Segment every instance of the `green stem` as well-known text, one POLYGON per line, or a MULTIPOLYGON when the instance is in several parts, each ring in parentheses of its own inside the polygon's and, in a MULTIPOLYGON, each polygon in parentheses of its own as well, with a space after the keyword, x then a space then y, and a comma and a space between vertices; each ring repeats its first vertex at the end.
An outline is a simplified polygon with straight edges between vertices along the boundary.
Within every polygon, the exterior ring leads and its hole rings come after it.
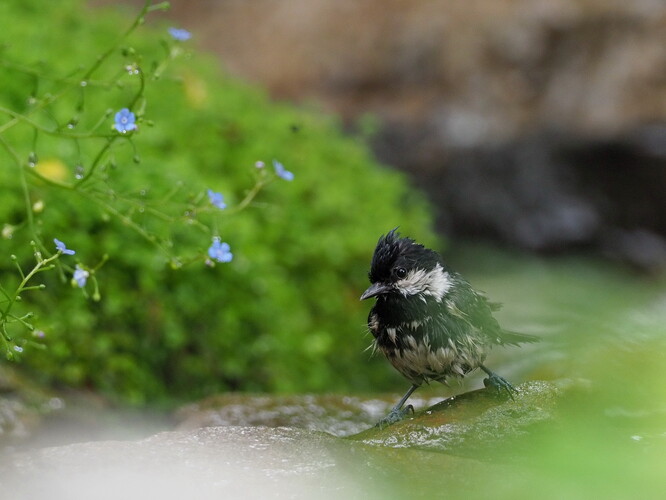
POLYGON ((143 95, 145 88, 145 77, 144 73, 141 68, 137 68, 138 73, 140 81, 139 89, 135 96, 130 103, 128 107, 131 111, 137 102, 143 95))
POLYGON ((8 318, 13 320, 13 322, 18 322, 25 326, 28 330, 32 331, 34 330, 34 326, 32 325, 24 319, 26 316, 22 317, 18 317, 14 315, 10 314, 8 318))
POLYGON ((255 185, 247 194, 241 202, 235 207, 229 210, 225 210, 224 215, 230 215, 235 214, 247 208, 250 204, 256 197, 263 187, 268 184, 270 180, 259 179, 255 185))
POLYGON ((97 60, 88 70, 83 76, 82 80, 87 81, 92 75, 104 62, 109 57, 115 52, 125 38, 126 38, 144 22, 146 14, 152 10, 150 5, 152 0, 146 0, 145 4, 140 12, 128 29, 124 32, 110 48, 99 56, 97 60))
POLYGON ((83 191, 78 191, 82 196, 93 202, 111 214, 119 220, 125 225, 129 227, 135 231, 146 240, 150 243, 154 245, 168 257, 172 256, 171 255, 170 251, 156 240, 157 239, 130 218, 120 212, 112 206, 100 199, 83 191))
MULTIPOLYGON (((67 84, 70 86, 80 86, 81 80, 80 78, 74 78, 75 73, 84 69, 81 67, 77 68, 71 72, 71 74, 61 77, 55 77, 44 74, 40 71, 28 66, 22 65, 12 61, 4 60, 0 62, 3 67, 20 72, 27 75, 37 78, 41 80, 53 82, 61 84, 67 84)), ((115 87, 114 82, 87 80, 88 86, 93 86, 106 89, 115 87)))
POLYGON ((104 155, 110 148, 113 143, 119 136, 110 136, 108 139, 106 144, 101 149, 93 161, 89 170, 79 181, 74 184, 74 188, 78 188, 88 180, 94 173, 97 167, 104 155))
POLYGON ((110 137, 110 134, 93 134, 89 132, 74 133, 64 132, 59 128, 52 129, 39 124, 24 115, 4 107, 0 107, 0 112, 7 114, 18 120, 27 124, 33 128, 48 135, 69 138, 91 138, 95 137, 97 138, 110 137))
POLYGON ((27 284, 33 276, 35 276, 43 266, 49 264, 55 260, 60 256, 61 252, 58 252, 47 259, 41 260, 38 259, 34 268, 27 274, 23 278, 13 295, 9 299, 8 303, 4 310, 0 312, 0 323, 5 324, 10 315, 10 312, 13 306, 16 302, 18 298, 25 289, 27 284))

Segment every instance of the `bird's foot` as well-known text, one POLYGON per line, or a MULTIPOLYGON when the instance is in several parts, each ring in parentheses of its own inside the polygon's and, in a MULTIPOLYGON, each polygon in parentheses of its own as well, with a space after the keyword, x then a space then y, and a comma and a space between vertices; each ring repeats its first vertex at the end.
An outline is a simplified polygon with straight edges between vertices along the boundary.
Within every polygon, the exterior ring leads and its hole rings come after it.
POLYGON ((393 424, 405 418, 410 412, 413 414, 415 410, 411 404, 403 408, 393 408, 386 417, 382 418, 375 426, 381 429, 388 426, 393 424))
POLYGON ((484 379, 484 386, 487 388, 493 388, 499 395, 504 391, 514 400, 513 394, 517 392, 514 386, 502 377, 493 372, 490 372, 488 377, 484 379))

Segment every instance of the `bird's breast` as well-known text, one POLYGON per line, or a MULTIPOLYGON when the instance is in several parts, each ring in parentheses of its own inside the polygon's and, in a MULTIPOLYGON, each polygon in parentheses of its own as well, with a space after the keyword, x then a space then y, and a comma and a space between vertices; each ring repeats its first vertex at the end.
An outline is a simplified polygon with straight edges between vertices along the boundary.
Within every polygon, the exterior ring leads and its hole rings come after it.
POLYGON ((443 381, 448 377, 461 377, 482 363, 487 353, 486 347, 473 335, 451 335, 446 330, 446 325, 439 320, 439 316, 429 314, 404 317, 403 321, 387 320, 377 311, 370 314, 369 328, 375 338, 375 348, 383 353, 396 370, 415 383, 431 380, 443 381))

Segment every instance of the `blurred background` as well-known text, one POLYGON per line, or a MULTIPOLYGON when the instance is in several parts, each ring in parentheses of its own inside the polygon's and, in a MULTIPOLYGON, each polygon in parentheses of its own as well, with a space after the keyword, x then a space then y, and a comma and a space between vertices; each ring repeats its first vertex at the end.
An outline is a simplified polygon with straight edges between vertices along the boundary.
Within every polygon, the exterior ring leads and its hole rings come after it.
MULTIPOLYGON (((82 307, 81 298, 67 291, 54 302, 42 301, 47 350, 27 354, 19 370, 29 382, 3 376, 7 394, 20 385, 59 391, 47 403, 60 408, 63 394, 89 394, 98 404, 166 409, 213 394, 237 391, 284 394, 401 392, 406 384, 384 360, 362 351, 370 342, 364 324, 370 304, 358 302, 377 237, 394 227, 443 253, 450 264, 505 308, 497 314, 504 327, 544 336, 542 344, 492 353, 492 367, 514 382, 535 379, 579 381, 584 390, 564 405, 566 417, 543 467, 584 467, 606 457, 616 437, 624 447, 648 446, 651 458, 662 456, 665 438, 666 212, 666 4, 661 0, 429 0, 174 0, 170 11, 151 14, 146 32, 134 43, 144 48, 170 25, 191 30, 190 59, 174 68, 179 83, 158 82, 148 108, 156 128, 142 130, 143 165, 122 182, 159 186, 171 182, 168 172, 176 171, 204 187, 216 184, 233 200, 242 199, 248 165, 277 156, 296 175, 293 185, 271 186, 260 206, 224 225, 236 258, 224 271, 203 269, 164 270, 149 251, 128 249, 120 227, 84 218, 73 223, 80 234, 69 234, 68 245, 86 255, 102 240, 112 257, 101 276, 104 301, 82 307), (587 445, 590 452, 571 465, 571 448, 587 445), (590 433, 604 421, 609 432, 590 433)), ((89 1, 90 11, 77 12, 77 2, 69 1, 47 13, 29 2, 12 10, 17 28, 32 29, 30 38, 11 33, 11 49, 31 62, 45 57, 63 70, 74 65, 74 55, 92 58, 144 2, 89 1), (34 16, 52 16, 48 31, 35 28, 34 16)), ((431 394, 442 395, 481 386, 479 377, 451 390, 433 386, 431 394)), ((5 84, 5 100, 21 102, 21 84, 5 84)), ((43 220, 63 229, 72 226, 61 212, 43 220)), ((8 205, 0 215, 10 218, 17 212, 8 205)), ((661 468, 650 461, 655 478, 661 468)), ((620 458, 610 465, 624 470, 620 458)))
POLYGON ((666 168, 666 36, 663 0, 535 0, 409 1, 253 0, 174 1, 169 18, 195 31, 199 45, 216 54, 231 73, 267 88, 272 98, 313 105, 341 116, 348 132, 367 135, 375 155, 384 163, 408 172, 414 183, 425 191, 436 211, 438 231, 448 236, 481 238, 540 253, 586 248, 648 270, 662 269, 666 263, 666 168))

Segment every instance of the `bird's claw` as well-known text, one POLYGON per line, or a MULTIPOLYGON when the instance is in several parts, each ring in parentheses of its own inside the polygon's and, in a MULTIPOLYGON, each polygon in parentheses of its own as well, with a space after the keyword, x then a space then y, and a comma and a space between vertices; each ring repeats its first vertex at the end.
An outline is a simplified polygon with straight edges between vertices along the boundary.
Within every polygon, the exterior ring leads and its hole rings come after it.
POLYGON ((487 388, 494 388, 498 394, 501 394, 503 390, 514 400, 513 394, 518 392, 517 391, 514 386, 502 377, 492 372, 488 377, 484 379, 484 386, 487 388))
POLYGON ((399 421, 405 418, 410 412, 413 414, 415 410, 411 404, 399 409, 394 408, 390 411, 388 415, 380 420, 375 426, 380 429, 382 429, 399 421))

